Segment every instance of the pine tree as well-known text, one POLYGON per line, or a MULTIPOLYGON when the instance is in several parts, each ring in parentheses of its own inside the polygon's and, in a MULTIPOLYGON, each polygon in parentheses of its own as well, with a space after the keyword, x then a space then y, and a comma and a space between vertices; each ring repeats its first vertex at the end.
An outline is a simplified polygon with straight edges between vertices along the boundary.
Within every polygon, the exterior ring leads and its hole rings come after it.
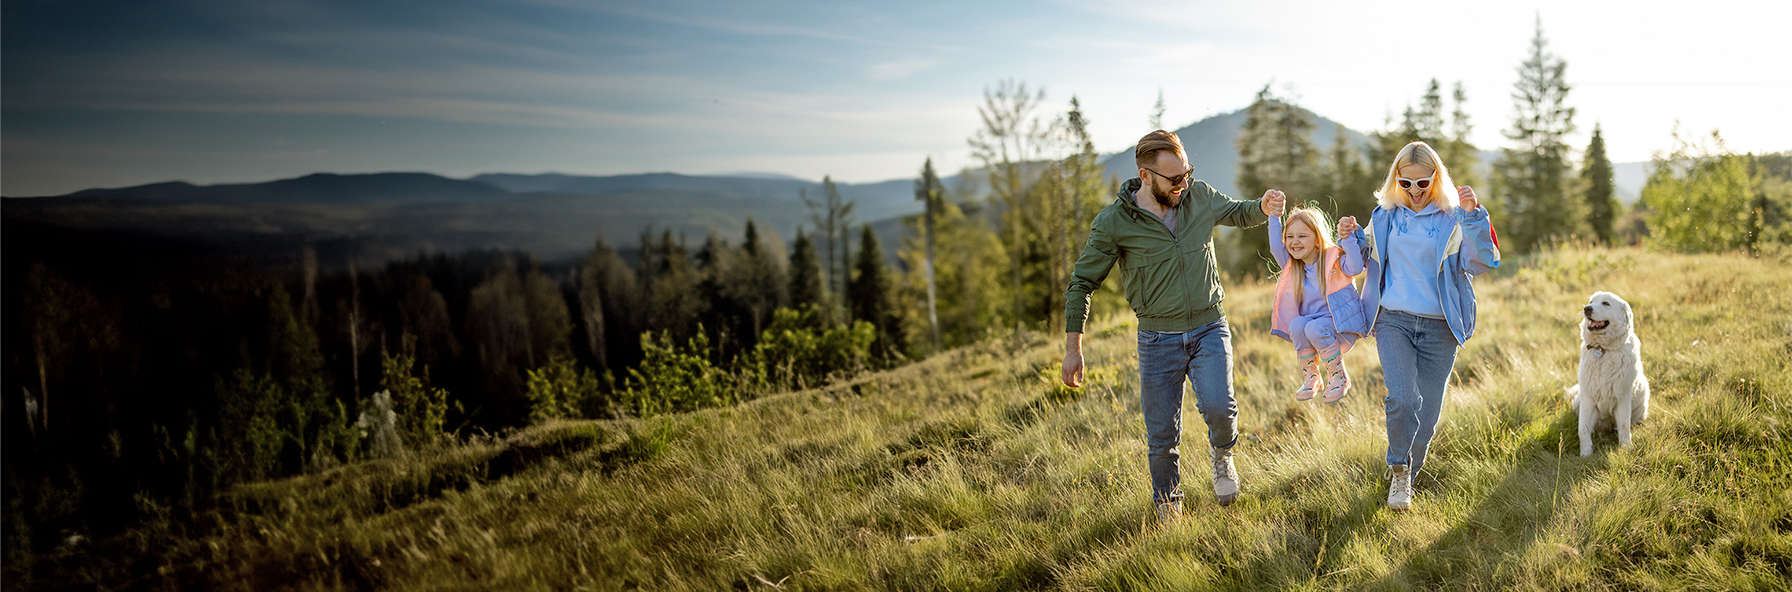
POLYGON ((729 285, 739 268, 739 253, 712 230, 707 233, 704 245, 697 252, 698 290, 694 296, 706 305, 698 323, 708 332, 707 340, 722 359, 740 350, 742 346, 741 338, 752 325, 749 312, 743 302, 735 297, 740 294, 729 285))
POLYGON ((824 305, 826 297, 821 267, 813 242, 808 235, 799 228, 791 252, 789 266, 789 303, 792 308, 800 310, 810 307, 818 307, 824 305))
POLYGON ((280 284, 274 284, 267 297, 268 333, 269 344, 266 376, 278 386, 267 391, 274 397, 273 408, 282 438, 278 466, 284 472, 295 472, 302 469, 319 443, 316 437, 320 423, 334 407, 323 374, 324 362, 317 336, 311 327, 301 322, 300 313, 294 309, 288 292, 280 284))
POLYGON ((862 225, 861 244, 855 265, 856 273, 849 292, 853 319, 867 322, 876 327, 877 335, 873 351, 879 360, 889 360, 902 355, 901 333, 891 301, 892 283, 883 261, 883 256, 877 236, 870 225, 862 225))
POLYGON ((1156 100, 1149 122, 1150 129, 1155 130, 1164 129, 1163 124, 1163 118, 1165 110, 1165 102, 1162 88, 1159 87, 1156 100))
POLYGON ((1619 205, 1614 195, 1613 167, 1607 156, 1600 126, 1596 124, 1586 154, 1582 171, 1580 175, 1587 205, 1588 224, 1601 244, 1611 244, 1613 237, 1613 228, 1619 205))
POLYGON ((1526 252, 1549 241, 1567 238, 1581 232, 1585 218, 1582 201, 1567 199, 1567 183, 1570 172, 1566 136, 1573 132, 1575 109, 1566 103, 1570 88, 1565 79, 1565 61, 1549 52, 1539 17, 1528 57, 1518 69, 1519 78, 1512 93, 1515 113, 1512 125, 1504 134, 1514 145, 1504 149, 1495 170, 1496 182, 1509 222, 1502 227, 1514 252, 1526 252))
MULTIPOLYGON (((1412 126, 1414 133, 1413 139, 1421 140, 1435 147, 1447 146, 1444 127, 1443 102, 1439 82, 1434 78, 1429 81, 1426 91, 1422 96, 1418 108, 1413 111, 1412 126)), ((1446 167, 1452 163, 1446 160, 1446 167)))
POLYGON ((1454 182, 1459 185, 1476 185, 1478 180, 1480 161, 1476 148, 1470 139, 1472 124, 1466 108, 1466 92, 1462 81, 1456 81, 1451 98, 1453 103, 1449 136, 1440 150, 1454 182))
POLYGON ((1356 216, 1361 220, 1366 220, 1375 206, 1374 184, 1380 180, 1374 178, 1375 172, 1364 164, 1360 155, 1350 144, 1342 129, 1334 137, 1334 141, 1326 156, 1325 171, 1328 182, 1324 198, 1331 203, 1329 212, 1333 217, 1356 216))
POLYGON ((750 349, 764 327, 770 323, 772 312, 787 300, 786 292, 788 283, 786 267, 771 252, 772 246, 760 234, 753 219, 748 217, 739 261, 727 282, 729 297, 743 306, 749 317, 741 327, 748 332, 741 335, 743 348, 750 349))
MULTIPOLYGON (((1055 289, 1048 291, 1050 327, 1061 331, 1064 320, 1063 300, 1056 288, 1067 284, 1071 270, 1094 213, 1099 210, 1102 196, 1103 170, 1088 130, 1089 122, 1081 107, 1079 99, 1073 95, 1070 101, 1070 110, 1064 115, 1062 139, 1068 155, 1055 165, 1059 173, 1059 194, 1064 200, 1051 221, 1057 249, 1051 276, 1044 285, 1055 289)), ((1161 118, 1161 90, 1159 108, 1161 118)))

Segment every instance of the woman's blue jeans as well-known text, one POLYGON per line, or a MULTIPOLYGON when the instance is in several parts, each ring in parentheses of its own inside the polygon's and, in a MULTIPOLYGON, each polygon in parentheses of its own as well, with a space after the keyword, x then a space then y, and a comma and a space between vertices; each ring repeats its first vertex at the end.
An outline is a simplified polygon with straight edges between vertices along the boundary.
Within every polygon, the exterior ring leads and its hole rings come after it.
POLYGON ((1181 334, 1139 330, 1138 337, 1141 404, 1147 432, 1148 454, 1154 499, 1159 502, 1179 501, 1182 496, 1178 463, 1184 380, 1191 382, 1195 391, 1197 407, 1207 426, 1210 446, 1228 450, 1237 440, 1236 420, 1237 406, 1233 395, 1231 370, 1232 352, 1229 328, 1225 320, 1221 320, 1181 334))
POLYGON ((1387 393, 1385 402, 1388 443, 1386 462, 1390 465, 1408 465, 1415 475, 1422 467, 1439 418, 1459 344, 1446 321, 1382 308, 1375 323, 1374 331, 1387 393))

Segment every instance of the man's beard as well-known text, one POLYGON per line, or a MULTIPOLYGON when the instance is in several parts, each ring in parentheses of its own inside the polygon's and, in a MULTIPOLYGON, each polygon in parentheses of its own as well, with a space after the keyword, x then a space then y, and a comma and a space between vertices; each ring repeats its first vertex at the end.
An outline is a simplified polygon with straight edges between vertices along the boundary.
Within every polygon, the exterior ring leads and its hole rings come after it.
POLYGON ((1167 193, 1159 191, 1158 187, 1154 182, 1151 188, 1151 192, 1158 203, 1163 206, 1170 208, 1178 207, 1180 200, 1180 192, 1175 192, 1167 193))

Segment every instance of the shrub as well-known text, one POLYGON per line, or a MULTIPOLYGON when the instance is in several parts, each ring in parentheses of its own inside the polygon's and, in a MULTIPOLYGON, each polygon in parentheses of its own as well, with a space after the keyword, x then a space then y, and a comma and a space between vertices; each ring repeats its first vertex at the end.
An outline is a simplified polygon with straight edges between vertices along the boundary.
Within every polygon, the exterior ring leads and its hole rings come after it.
POLYGON ((824 383, 831 375, 861 372, 871 359, 871 346, 876 338, 876 329, 872 324, 857 320, 849 326, 824 327, 816 310, 809 306, 802 310, 778 309, 770 326, 761 335, 758 343, 750 355, 751 365, 757 366, 771 387, 778 388, 804 388, 824 383))
POLYGON ((285 398, 284 389, 271 377, 244 369, 237 369, 228 380, 219 380, 217 386, 219 404, 218 423, 212 439, 217 451, 213 473, 220 485, 264 478, 276 474, 282 444, 285 439, 276 417, 280 402, 285 398))
POLYGON ((706 356, 711 349, 708 339, 700 327, 695 335, 681 348, 674 343, 668 333, 645 332, 642 337, 643 359, 639 366, 630 369, 626 387, 621 397, 625 408, 640 417, 661 413, 687 411, 703 407, 729 404, 738 399, 736 390, 737 380, 712 365, 706 356))
POLYGON ((402 445, 419 449, 430 447, 443 441, 447 404, 447 392, 443 389, 428 386, 428 366, 413 374, 414 357, 404 354, 384 354, 382 358, 382 386, 389 395, 391 409, 395 415, 395 429, 402 445))
POLYGON ((530 406, 529 418, 532 423, 551 418, 566 417, 594 417, 611 414, 599 407, 603 405, 601 383, 589 369, 579 367, 574 360, 565 356, 556 356, 544 366, 527 371, 526 393, 530 406))

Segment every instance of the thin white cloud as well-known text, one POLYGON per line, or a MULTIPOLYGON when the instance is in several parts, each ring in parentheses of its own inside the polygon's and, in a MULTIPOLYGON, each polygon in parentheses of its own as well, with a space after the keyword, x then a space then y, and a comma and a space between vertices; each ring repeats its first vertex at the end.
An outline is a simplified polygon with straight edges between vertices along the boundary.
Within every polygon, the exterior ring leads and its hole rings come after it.
POLYGON ((905 58, 873 64, 867 71, 867 78, 876 81, 887 81, 904 79, 921 72, 931 69, 939 64, 939 60, 912 58, 905 58))

